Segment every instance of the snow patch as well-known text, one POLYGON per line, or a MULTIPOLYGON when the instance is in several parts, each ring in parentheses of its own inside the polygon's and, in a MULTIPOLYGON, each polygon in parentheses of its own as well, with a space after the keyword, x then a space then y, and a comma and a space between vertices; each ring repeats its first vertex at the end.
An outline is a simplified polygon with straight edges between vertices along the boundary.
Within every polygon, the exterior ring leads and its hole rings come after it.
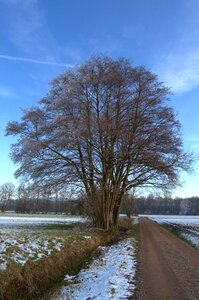
POLYGON ((14 235, 10 236, 7 234, 2 234, 0 237, 0 269, 5 270, 9 262, 15 262, 19 264, 23 265, 29 260, 33 260, 35 261, 41 258, 51 254, 51 252, 56 251, 60 251, 64 244, 64 240, 58 239, 48 239, 41 237, 28 236, 26 237, 20 237, 19 234, 14 236, 14 235))
POLYGON ((93 237, 89 236, 84 236, 85 239, 91 239, 93 237))
POLYGON ((139 216, 135 216, 137 217, 133 217, 132 223, 134 224, 132 225, 135 225, 139 224, 139 216))
POLYGON ((132 296, 135 288, 135 273, 136 269, 135 250, 135 241, 132 237, 122 241, 121 241, 116 244, 109 247, 100 247, 100 250, 103 252, 99 258, 93 261, 93 262, 88 269, 84 269, 76 276, 72 278, 68 275, 66 275, 67 280, 74 280, 71 284, 64 287, 50 299, 52 300, 59 299, 87 300, 86 299, 106 300, 111 299, 117 300, 122 299, 127 299, 132 296))
POLYGON ((70 275, 66 274, 64 278, 65 281, 70 282, 74 280, 77 276, 75 275, 71 276, 73 275, 70 275))

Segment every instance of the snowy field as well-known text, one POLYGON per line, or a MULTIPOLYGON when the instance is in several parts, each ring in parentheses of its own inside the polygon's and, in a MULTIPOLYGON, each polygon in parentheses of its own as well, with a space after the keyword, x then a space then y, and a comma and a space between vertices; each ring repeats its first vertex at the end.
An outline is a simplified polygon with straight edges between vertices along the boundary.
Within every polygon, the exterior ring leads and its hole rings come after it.
POLYGON ((70 232, 69 231, 66 226, 79 222, 84 222, 85 219, 78 217, 57 217, 51 216, 42 217, 20 216, 0 216, 0 269, 5 270, 7 266, 10 262, 15 262, 23 265, 29 260, 34 260, 34 261, 51 254, 54 251, 60 251, 64 244, 66 236, 66 232, 70 232))
POLYGON ((84 300, 88 299, 105 300, 112 299, 116 300, 123 299, 128 299, 133 294, 135 287, 135 272, 136 268, 135 253, 135 242, 133 238, 129 238, 114 245, 107 247, 101 247, 102 253, 99 258, 95 259, 91 265, 86 269, 81 270, 77 276, 73 276, 65 275, 65 281, 66 285, 50 299, 53 300, 63 299, 84 300))
POLYGON ((44 216, 46 217, 40 216, 31 216, 25 215, 27 216, 21 216, 23 215, 17 216, 18 215, 12 216, 13 215, 8 216, 4 215, 6 216, 0 216, 0 226, 5 224, 9 226, 14 224, 16 225, 20 224, 24 225, 29 224, 43 224, 68 223, 85 222, 86 219, 82 217, 76 216, 60 216, 58 217, 54 215, 50 216, 51 215, 44 216))
POLYGON ((34 260, 34 261, 51 254, 52 251, 60 251, 64 244, 64 239, 60 238, 52 238, 41 236, 37 236, 21 234, 5 234, 0 234, 0 269, 5 270, 9 262, 14 262, 23 265, 29 260, 34 260))
POLYGON ((199 216, 193 216, 165 215, 147 215, 147 217, 159 223, 160 224, 165 224, 171 226, 173 226, 183 237, 191 242, 198 247, 199 247, 199 216))

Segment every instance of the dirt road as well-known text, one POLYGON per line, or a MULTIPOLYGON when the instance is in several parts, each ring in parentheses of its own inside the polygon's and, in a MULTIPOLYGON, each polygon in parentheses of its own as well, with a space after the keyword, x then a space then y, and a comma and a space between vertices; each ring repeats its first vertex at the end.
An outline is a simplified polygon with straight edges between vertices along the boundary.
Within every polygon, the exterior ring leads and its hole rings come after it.
POLYGON ((159 225, 146 218, 140 218, 140 236, 141 242, 140 261, 138 269, 138 291, 135 299, 144 300, 199 300, 199 251, 193 248, 185 242, 178 238, 173 234, 159 225))

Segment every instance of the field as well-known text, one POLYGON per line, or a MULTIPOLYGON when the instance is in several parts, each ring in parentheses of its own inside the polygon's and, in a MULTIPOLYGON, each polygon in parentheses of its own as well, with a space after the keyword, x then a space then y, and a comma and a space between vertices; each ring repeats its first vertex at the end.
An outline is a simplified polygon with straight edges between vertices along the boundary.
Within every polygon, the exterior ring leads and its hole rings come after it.
POLYGON ((198 294, 194 279, 192 286, 188 287, 184 282, 189 282, 189 276, 197 278, 198 274, 195 269, 197 250, 182 241, 171 233, 167 234, 161 226, 149 220, 150 219, 169 229, 178 235, 192 243, 195 247, 199 247, 199 217, 193 216, 149 215, 145 216, 135 217, 130 221, 121 216, 120 226, 129 233, 122 236, 115 232, 106 232, 87 227, 89 222, 85 218, 73 216, 39 215, 19 215, 11 213, 0 217, 0 299, 5 300, 18 299, 49 299, 53 300, 66 299, 80 300, 85 299, 112 299, 117 300, 131 298, 137 291, 141 293, 137 299, 141 299, 143 288, 147 294, 156 293, 156 283, 159 279, 159 285, 174 299, 184 299, 179 291, 175 294, 176 282, 181 280, 182 293, 192 292, 198 294), (138 244, 137 239, 139 218, 140 220, 140 248, 139 260, 141 264, 137 271, 137 260, 138 244), (139 285, 143 283, 143 278, 148 278, 151 284, 139 285), (175 273, 174 279, 170 280, 171 276, 170 269, 175 273), (161 269, 162 277, 155 278, 161 269), (146 287, 150 285, 150 291, 146 287), (136 280, 136 271, 138 275, 136 280))
POLYGON ((13 214, 0 216, 0 269, 5 270, 8 264, 14 262, 23 265, 29 260, 35 261, 41 258, 49 255, 53 252, 57 252, 61 250, 64 245, 65 239, 70 237, 69 233, 73 227, 75 223, 84 221, 84 219, 79 217, 61 217, 49 216, 47 215, 42 217, 37 215, 37 217, 28 215, 28 216, 13 214))
POLYGON ((157 215, 148 215, 149 218, 158 223, 163 225, 172 230, 178 234, 182 237, 190 242, 198 248, 199 248, 199 216, 187 216, 157 215))
POLYGON ((86 227, 84 218, 72 216, 67 217, 50 215, 42 216, 8 214, 0 217, 0 299, 19 299, 37 299, 43 295, 55 285, 59 283, 66 272, 78 272, 85 263, 86 260, 99 245, 109 241, 108 237, 103 238, 95 232, 87 232, 80 227, 86 227))
POLYGON ((84 295, 90 295, 90 297, 98 296, 98 299, 118 299, 132 295, 135 288, 136 254, 136 240, 132 237, 123 239, 117 243, 119 236, 112 234, 90 229, 86 230, 86 218, 71 216, 67 217, 51 215, 20 215, 11 213, 0 217, 0 299, 16 299, 16 295, 20 295, 20 299, 37 299, 44 297, 55 299, 63 299, 63 297, 69 297, 69 299, 84 299, 84 295), (98 255, 91 262, 90 259, 94 254, 98 255))

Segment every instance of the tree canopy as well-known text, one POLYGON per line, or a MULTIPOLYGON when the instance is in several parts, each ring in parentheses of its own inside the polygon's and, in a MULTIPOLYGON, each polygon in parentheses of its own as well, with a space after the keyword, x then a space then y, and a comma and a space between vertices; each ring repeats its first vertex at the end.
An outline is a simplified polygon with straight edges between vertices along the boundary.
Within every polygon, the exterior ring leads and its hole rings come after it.
POLYGON ((108 56, 93 56, 82 65, 73 70, 67 70, 52 81, 50 90, 37 106, 24 111, 21 122, 10 122, 7 126, 7 135, 18 135, 18 140, 12 147, 11 154, 13 161, 19 165, 16 175, 46 186, 61 186, 69 184, 73 184, 80 188, 84 189, 90 206, 90 215, 96 225, 103 228, 108 229, 116 225, 123 195, 132 188, 143 186, 147 187, 174 188, 179 182, 179 170, 188 171, 191 165, 192 157, 184 151, 179 123, 172 108, 168 106, 169 90, 163 83, 159 82, 157 76, 143 67, 135 67, 127 60, 123 58, 113 60, 108 56))

